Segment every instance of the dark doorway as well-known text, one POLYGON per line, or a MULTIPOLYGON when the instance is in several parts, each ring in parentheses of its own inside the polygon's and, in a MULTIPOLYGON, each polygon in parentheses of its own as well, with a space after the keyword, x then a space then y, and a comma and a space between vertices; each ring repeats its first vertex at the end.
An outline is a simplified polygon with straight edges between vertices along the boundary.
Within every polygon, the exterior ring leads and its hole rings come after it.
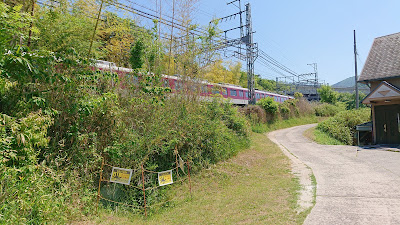
POLYGON ((375 106, 376 133, 377 137, 377 144, 400 144, 400 105, 388 105, 386 106, 375 106))

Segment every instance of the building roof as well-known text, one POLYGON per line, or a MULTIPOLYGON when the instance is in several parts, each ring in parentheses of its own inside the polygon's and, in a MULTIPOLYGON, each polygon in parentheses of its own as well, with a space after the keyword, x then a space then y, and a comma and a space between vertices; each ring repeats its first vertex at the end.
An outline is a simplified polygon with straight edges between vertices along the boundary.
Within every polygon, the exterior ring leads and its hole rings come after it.
POLYGON ((379 37, 375 39, 368 56, 361 74, 358 80, 361 81, 366 82, 374 80, 382 80, 390 78, 400 77, 400 33, 395 33, 387 36, 379 37))
POLYGON ((363 99, 362 103, 364 104, 368 104, 375 103, 379 101, 382 101, 389 102, 395 99, 400 99, 400 89, 385 81, 383 81, 363 99))

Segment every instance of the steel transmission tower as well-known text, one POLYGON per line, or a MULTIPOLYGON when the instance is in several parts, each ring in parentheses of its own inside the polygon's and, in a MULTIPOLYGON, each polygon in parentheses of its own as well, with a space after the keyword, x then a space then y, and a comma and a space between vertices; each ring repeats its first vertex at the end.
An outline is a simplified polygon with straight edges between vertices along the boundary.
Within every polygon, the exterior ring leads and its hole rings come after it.
POLYGON ((229 5, 238 2, 238 6, 239 12, 233 14, 228 16, 217 19, 215 20, 220 21, 229 19, 238 15, 240 16, 240 26, 235 28, 230 29, 223 31, 225 34, 225 41, 217 48, 222 49, 232 47, 238 48, 233 56, 241 60, 246 60, 247 64, 248 90, 249 104, 256 104, 255 92, 254 69, 254 63, 258 56, 258 44, 253 42, 253 35, 252 24, 251 9, 250 2, 244 6, 246 7, 245 11, 241 11, 241 0, 235 0, 227 3, 229 5), (240 37, 235 39, 230 39, 228 40, 226 36, 228 31, 229 32, 240 28, 240 37), (246 12, 246 23, 247 24, 243 25, 243 19, 242 14, 246 12), (246 54, 242 54, 243 45, 245 45, 246 54), (243 30, 244 26, 246 28, 246 32, 244 34, 243 30))
POLYGON ((254 70, 254 65, 257 55, 257 48, 255 48, 256 44, 253 43, 252 18, 251 20, 251 7, 249 2, 247 5, 246 3, 246 40, 246 48, 247 68, 248 82, 249 100, 249 104, 255 104, 256 102, 255 91, 254 70))

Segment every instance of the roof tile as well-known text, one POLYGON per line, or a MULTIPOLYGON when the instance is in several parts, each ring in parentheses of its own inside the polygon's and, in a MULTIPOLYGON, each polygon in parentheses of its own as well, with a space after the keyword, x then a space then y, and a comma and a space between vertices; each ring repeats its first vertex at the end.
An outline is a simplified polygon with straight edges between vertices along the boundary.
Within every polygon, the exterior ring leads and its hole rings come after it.
POLYGON ((372 46, 365 64, 361 74, 358 81, 381 80, 387 78, 400 77, 400 33, 396 33, 389 35, 385 36, 376 38, 372 46))

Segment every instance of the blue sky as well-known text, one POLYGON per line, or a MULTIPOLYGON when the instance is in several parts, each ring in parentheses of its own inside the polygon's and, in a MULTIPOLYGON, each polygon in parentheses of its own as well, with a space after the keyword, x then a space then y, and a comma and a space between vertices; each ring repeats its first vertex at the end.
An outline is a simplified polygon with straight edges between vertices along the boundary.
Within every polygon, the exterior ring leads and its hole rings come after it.
MULTIPOLYGON (((256 33, 254 37, 255 42, 259 43, 261 49, 297 73, 305 73, 312 72, 312 67, 306 65, 310 63, 318 63, 319 78, 330 84, 333 84, 354 75, 353 34, 353 30, 356 30, 357 38, 359 73, 361 73, 362 67, 367 57, 374 38, 394 33, 400 32, 400 1, 392 0, 336 0, 332 1, 316 0, 305 0, 301 1, 295 0, 267 1, 263 0, 242 1, 252 5, 253 29, 256 33)), ((235 7, 226 5, 226 0, 201 0, 199 4, 199 14, 196 18, 201 21, 212 15, 219 17, 231 14, 236 11, 235 7)), ((266 78, 273 78, 278 75, 260 64, 256 64, 255 70, 266 78)), ((227 27, 238 24, 238 20, 220 24, 227 27)))
MULTIPOLYGON (((367 57, 374 38, 394 33, 400 32, 400 0, 336 0, 332 1, 316 0, 284 0, 278 1, 256 0, 242 1, 243 4, 250 2, 252 9, 254 39, 259 45, 262 50, 283 64, 299 74, 313 72, 313 68, 306 64, 317 63, 320 79, 331 85, 354 75, 353 34, 354 29, 357 33, 357 38, 359 74, 367 57)), ((214 17, 222 17, 237 12, 237 7, 225 5, 232 0, 199 0, 197 5, 198 9, 193 15, 196 23, 206 25, 214 17)), ((259 63, 256 63, 255 70, 257 74, 261 74, 263 78, 274 79, 279 75, 259 63)), ((239 25, 239 19, 220 23, 221 29, 231 28, 239 25)), ((155 4, 156 0, 138 0, 137 3, 143 3, 156 10, 155 4)), ((167 8, 173 0, 164 0, 164 8, 163 13, 171 15, 167 8)), ((234 33, 228 34, 232 39, 238 35, 234 33)))

